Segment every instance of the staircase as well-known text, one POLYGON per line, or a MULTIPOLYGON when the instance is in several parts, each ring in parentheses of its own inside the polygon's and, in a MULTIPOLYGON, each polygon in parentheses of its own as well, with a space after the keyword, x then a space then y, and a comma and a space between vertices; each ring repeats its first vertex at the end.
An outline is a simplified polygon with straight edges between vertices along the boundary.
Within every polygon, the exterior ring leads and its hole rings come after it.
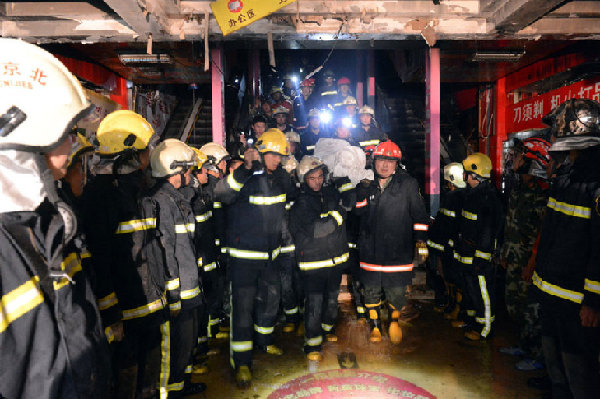
POLYGON ((187 141, 187 144, 198 148, 207 143, 212 141, 212 111, 211 100, 210 98, 204 99, 194 124, 187 141))
MULTIPOLYGON (((203 99, 199 112, 196 116, 186 142, 193 147, 200 147, 206 143, 212 141, 212 128, 211 99, 203 99)), ((172 116, 169 121, 165 130, 164 138, 172 138, 181 139, 190 117, 192 117, 193 105, 191 98, 183 98, 177 105, 172 116)))

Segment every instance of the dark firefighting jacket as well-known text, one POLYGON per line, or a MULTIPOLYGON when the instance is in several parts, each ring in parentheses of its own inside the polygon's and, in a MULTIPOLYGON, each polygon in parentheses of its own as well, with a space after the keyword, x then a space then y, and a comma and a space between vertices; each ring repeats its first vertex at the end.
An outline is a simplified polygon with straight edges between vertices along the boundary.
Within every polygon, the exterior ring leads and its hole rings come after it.
POLYGON ((465 189, 457 189, 445 192, 441 197, 440 208, 434 222, 429 228, 427 244, 430 249, 439 253, 440 255, 447 254, 453 255, 454 246, 457 239, 459 222, 464 199, 465 189))
POLYGON ((314 134, 314 133, 309 126, 301 132, 301 140, 300 145, 303 155, 313 155, 315 148, 316 144, 320 138, 328 137, 323 128, 320 128, 319 134, 314 134))
POLYGON ((196 224, 194 238, 198 261, 199 270, 203 272, 209 272, 217 268, 218 250, 215 240, 215 228, 213 214, 213 202, 211 196, 201 187, 194 189, 194 194, 191 200, 192 209, 194 214, 196 224))
POLYGON ((374 149, 380 142, 385 140, 386 136, 379 128, 371 124, 368 131, 364 129, 363 125, 359 122, 357 128, 353 130, 352 135, 355 145, 359 146, 361 149, 366 150, 374 149))
POLYGON ((165 274, 165 286, 170 310, 191 309, 200 305, 204 302, 198 270, 198 259, 195 248, 195 236, 196 220, 189 201, 182 192, 165 180, 158 180, 143 202, 143 207, 146 218, 152 212, 156 220, 156 226, 162 251, 162 257, 148 260, 158 263, 165 274))
POLYGON ((227 227, 225 243, 229 257, 254 260, 274 260, 280 253, 282 244, 282 235, 285 227, 287 195, 292 189, 292 182, 290 176, 280 167, 272 173, 268 173, 261 167, 256 167, 250 170, 242 166, 217 184, 215 191, 215 200, 227 205, 227 227))
POLYGON ((454 253, 454 258, 461 264, 476 269, 490 264, 494 252, 498 247, 498 241, 502 227, 504 218, 502 206, 496 189, 490 181, 485 180, 475 187, 466 189, 463 205, 460 215, 456 215, 458 219, 459 236, 454 253))
POLYGON ((390 179, 383 193, 380 188, 378 179, 358 184, 356 195, 357 200, 355 211, 360 218, 360 228, 358 242, 359 256, 361 269, 369 271, 392 272, 412 271, 415 245, 416 241, 425 241, 428 228, 429 217, 420 194, 417 181, 406 173, 397 172, 390 179))
POLYGON ((310 110, 317 107, 316 96, 312 95, 305 100, 303 95, 298 95, 294 100, 293 105, 294 125, 298 127, 305 127, 308 123, 307 116, 310 110))
MULTIPOLYGON (((345 222, 346 211, 341 204, 342 191, 333 185, 326 185, 317 193, 303 184, 300 193, 290 211, 290 230, 294 239, 296 256, 299 268, 304 271, 337 266, 347 261, 349 256, 345 222)), ((344 191, 344 195, 351 195, 354 190, 350 184, 350 189, 344 191)))
POLYGON ((63 220, 50 202, 43 202, 35 212, 11 212, 0 215, 0 325, 0 394, 6 398, 108 398, 109 363, 107 347, 96 302, 81 262, 87 255, 78 242, 72 241, 63 244, 65 227, 63 220))
POLYGON ((145 232, 156 230, 156 220, 141 216, 138 201, 143 180, 143 172, 136 172, 125 175, 118 175, 116 179, 111 175, 99 175, 87 186, 82 203, 82 214, 88 247, 92 255, 92 264, 96 278, 98 303, 105 325, 109 326, 122 319, 132 327, 151 324, 156 325, 165 321, 164 308, 165 304, 164 285, 161 271, 153 268, 152 263, 142 254, 141 247, 146 239, 145 232))
POLYGON ((559 173, 551 185, 546 212, 542 227, 533 282, 543 293, 571 302, 590 306, 600 310, 600 156, 600 149, 592 148, 581 153, 572 165, 559 169, 559 173))

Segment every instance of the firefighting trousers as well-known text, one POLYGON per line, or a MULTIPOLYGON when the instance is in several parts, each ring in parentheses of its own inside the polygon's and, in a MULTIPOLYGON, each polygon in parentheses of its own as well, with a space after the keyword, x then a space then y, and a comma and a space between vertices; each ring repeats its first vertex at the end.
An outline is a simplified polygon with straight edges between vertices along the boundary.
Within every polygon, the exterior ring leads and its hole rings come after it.
POLYGON ((197 317, 196 317, 198 324, 197 340, 197 344, 196 349, 194 355, 206 355, 209 349, 208 343, 210 336, 210 328, 209 324, 210 316, 207 310, 207 306, 200 306, 196 308, 197 317))
POLYGON ((407 303, 406 294, 407 285, 411 283, 413 274, 412 271, 402 272, 388 272, 370 271, 361 269, 361 281, 364 286, 364 300, 367 313, 372 309, 378 311, 382 303, 382 298, 385 297, 391 309, 399 310, 407 303))
POLYGON ((161 362, 161 331, 159 325, 150 324, 143 326, 142 322, 135 324, 124 322, 124 337, 122 341, 113 343, 113 365, 115 384, 113 397, 120 399, 132 399, 144 392, 148 393, 155 389, 157 381, 159 381, 159 369, 161 362))
POLYGON ((579 313, 582 305, 542 293, 540 314, 542 323, 542 349, 547 371, 552 383, 552 398, 565 398, 586 399, 597 398, 600 391, 600 385, 598 359, 600 348, 600 327, 582 327, 579 313))
POLYGON ((198 329, 197 312, 197 307, 190 309, 182 309, 177 317, 171 320, 170 363, 169 382, 167 388, 169 392, 169 398, 176 398, 180 397, 180 393, 183 389, 186 378, 186 374, 190 375, 192 366, 192 354, 197 342, 198 329))
POLYGON ((349 259, 345 271, 350 275, 352 295, 358 319, 359 318, 366 318, 366 310, 364 304, 364 297, 363 286, 360 280, 361 271, 358 256, 358 251, 355 249, 349 249, 349 259))
MULTIPOLYGON (((472 328, 479 333, 484 338, 491 334, 495 317, 495 266, 488 262, 480 262, 476 271, 476 267, 465 267, 464 272, 465 296, 469 298, 470 302, 474 309, 475 322, 472 328)), ((471 310, 467 308, 467 313, 471 310)), ((471 316, 472 312, 467 315, 471 316)))
POLYGON ((294 254, 288 254, 279 256, 278 260, 280 264, 281 290, 282 303, 287 323, 298 323, 300 320, 302 311, 301 307, 304 297, 304 288, 303 288, 299 270, 296 264, 294 254))
POLYGON ((304 349, 306 353, 320 351, 324 334, 333 334, 338 311, 338 296, 340 287, 342 272, 342 265, 317 269, 301 272, 304 284, 305 298, 305 311, 304 315, 305 329, 305 344, 304 349))
POLYGON ((225 285, 222 276, 222 272, 216 267, 207 271, 205 266, 205 268, 201 275, 203 292, 206 300, 206 308, 208 320, 206 322, 208 327, 207 331, 199 330, 199 336, 214 337, 218 330, 219 323, 222 315, 223 297, 223 293, 225 285))
POLYGON ((272 335, 277 318, 279 309, 281 286, 278 261, 258 260, 250 260, 230 257, 231 292, 231 306, 230 321, 231 325, 230 342, 230 359, 232 367, 236 369, 242 366, 251 366, 253 343, 256 342, 257 346, 264 347, 272 343, 272 335))

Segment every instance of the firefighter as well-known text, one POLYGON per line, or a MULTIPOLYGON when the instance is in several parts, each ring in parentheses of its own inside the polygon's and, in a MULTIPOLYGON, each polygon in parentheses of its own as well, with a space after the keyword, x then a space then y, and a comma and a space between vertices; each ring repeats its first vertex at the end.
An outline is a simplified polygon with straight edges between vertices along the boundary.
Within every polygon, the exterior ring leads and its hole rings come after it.
POLYGON ((78 208, 78 203, 79 199, 83 193, 83 189, 86 183, 87 175, 87 154, 93 152, 94 148, 87 138, 78 132, 73 138, 72 148, 68 159, 67 168, 67 172, 63 179, 59 180, 59 189, 61 197, 73 208, 78 208))
POLYGON ((71 148, 70 133, 75 123, 93 111, 78 80, 52 55, 38 47, 19 40, 1 38, 0 43, 0 63, 17 67, 21 75, 5 76, 5 82, 20 82, 31 71, 43 71, 44 82, 32 80, 29 85, 5 84, 0 89, 0 112, 2 123, 0 130, 0 288, 0 360, 1 364, 0 393, 7 398, 109 398, 108 386, 110 379, 106 343, 97 306, 88 283, 86 270, 81 271, 81 260, 88 255, 78 249, 75 236, 77 232, 75 216, 66 204, 60 201, 55 191, 54 180, 64 177, 71 148))
POLYGON ((444 279, 448 300, 447 304, 442 310, 446 319, 455 320, 460 310, 460 303, 462 299, 462 281, 454 260, 453 253, 454 244, 457 239, 457 223, 463 204, 466 183, 464 179, 464 169, 461 163, 450 163, 444 167, 444 190, 441 197, 440 208, 434 222, 429 231, 427 243, 432 255, 431 260, 435 259, 435 266, 440 269, 444 279))
POLYGON ((333 105, 334 109, 345 106, 344 101, 349 98, 353 98, 351 94, 352 94, 350 87, 350 79, 346 77, 341 77, 337 82, 337 95, 334 101, 333 105))
POLYGON ((282 351, 272 343, 272 335, 277 317, 280 297, 280 282, 278 258, 281 249, 283 232, 286 218, 286 199, 292 185, 290 177, 280 166, 281 157, 288 155, 287 141, 283 132, 271 128, 256 142, 256 149, 248 149, 245 155, 244 166, 237 169, 225 179, 219 182, 216 188, 216 200, 228 205, 227 214, 226 244, 229 257, 232 289, 231 312, 231 321, 232 329, 230 339, 231 365, 234 368, 238 385, 244 387, 251 383, 251 367, 254 332, 257 346, 268 354, 281 355, 282 351))
POLYGON ((349 179, 338 179, 337 184, 324 184, 327 179, 327 168, 321 160, 312 156, 304 156, 297 168, 298 179, 302 182, 301 190, 290 212, 290 227, 296 246, 296 254, 299 268, 303 278, 305 295, 305 344, 304 349, 308 359, 312 361, 322 361, 321 348, 323 337, 332 342, 338 341, 334 329, 338 311, 337 304, 343 266, 349 257, 345 218, 347 210, 342 207, 342 190, 348 204, 352 202, 349 197, 354 198, 354 188, 350 186, 349 191, 340 188, 349 183, 349 179))
POLYGON ((198 334, 198 316, 203 317, 206 310, 198 268, 198 260, 195 247, 195 218, 190 203, 183 190, 190 182, 191 169, 197 164, 196 153, 187 145, 176 139, 166 139, 153 150, 150 157, 152 175, 157 181, 142 201, 145 220, 154 219, 157 232, 160 238, 162 256, 158 259, 149 259, 149 262, 155 262, 162 265, 161 269, 166 272, 166 285, 170 316, 170 358, 167 391, 168 397, 177 398, 203 392, 207 387, 202 383, 192 384, 190 380, 192 368, 192 352, 197 344, 198 334))
POLYGON ((325 84, 320 87, 318 92, 320 104, 320 109, 328 109, 333 110, 333 107, 336 102, 338 96, 338 92, 337 88, 334 84, 335 80, 335 74, 330 70, 326 70, 323 75, 323 79, 325 84))
POLYGON ((290 154, 282 159, 282 165, 285 170, 293 176, 295 173, 296 168, 298 164, 298 159, 301 159, 301 154, 300 144, 301 140, 300 135, 293 129, 285 133, 289 148, 289 152, 290 154))
POLYGON ((298 129, 303 129, 307 127, 308 123, 307 113, 317 105, 314 96, 312 95, 315 83, 313 77, 302 81, 300 85, 301 89, 300 95, 295 98, 293 103, 294 125, 298 129))
POLYGON ((294 129, 288 122, 290 112, 288 108, 282 106, 278 106, 280 107, 274 108, 273 114, 274 113, 275 124, 273 127, 285 133, 294 129))
POLYGON ((541 325, 539 321, 539 301, 533 299, 529 288, 534 265, 530 260, 537 249, 535 245, 538 237, 548 197, 547 169, 550 161, 549 154, 550 143, 541 138, 534 137, 521 141, 515 138, 513 165, 513 171, 518 178, 510 193, 504 231, 504 239, 500 252, 500 265, 506 270, 505 301, 508 313, 519 328, 519 343, 517 347, 500 348, 500 352, 514 355, 527 356, 516 364, 517 369, 525 371, 543 368, 543 356, 541 352, 541 325))
POLYGON ((146 264, 139 265, 135 258, 133 239, 135 233, 147 226, 139 216, 138 200, 145 187, 144 169, 149 159, 149 143, 154 133, 152 126, 141 116, 131 111, 121 110, 107 115, 99 125, 94 143, 96 153, 101 158, 95 169, 96 177, 86 185, 82 198, 82 217, 96 279, 98 304, 105 324, 114 332, 124 329, 124 340, 114 345, 113 366, 116 376, 115 391, 119 397, 127 398, 153 391, 159 378, 160 350, 161 342, 168 340, 167 321, 164 306, 165 302, 163 274, 146 264))
POLYGON ((542 226, 533 281, 540 294, 542 329, 542 348, 547 370, 551 380, 553 397, 596 398, 600 390, 598 374, 600 298, 600 105, 593 100, 573 99, 562 104, 551 113, 556 140, 550 149, 550 154, 562 163, 550 188, 546 212, 542 226))
POLYGON ((358 114, 360 123, 353 133, 356 141, 361 148, 368 154, 370 154, 380 142, 386 140, 385 134, 377 126, 374 120, 374 110, 370 106, 366 105, 359 109, 358 114))
POLYGON ((497 192, 491 181, 491 175, 492 165, 489 157, 481 153, 475 153, 470 155, 462 162, 465 172, 468 188, 466 192, 460 219, 458 220, 460 237, 456 243, 454 257, 462 271, 463 277, 465 294, 468 298, 467 320, 458 320, 452 325, 466 327, 465 337, 470 340, 477 341, 486 339, 490 336, 495 318, 495 268, 492 262, 492 257, 497 248, 497 241, 502 228, 503 212, 501 203, 497 192))
POLYGON ((300 145, 302 154, 307 155, 313 155, 316 143, 319 139, 327 136, 323 127, 321 123, 320 117, 319 110, 313 107, 308 113, 308 125, 301 133, 301 141, 300 145))
POLYGON ((360 230, 358 244, 361 272, 361 281, 364 285, 364 298, 371 329, 370 342, 378 342, 382 340, 381 330, 382 326, 379 311, 383 291, 387 299, 390 313, 389 337, 392 343, 396 344, 402 341, 402 331, 398 323, 401 308, 406 304, 406 288, 412 279, 413 260, 416 252, 420 261, 424 261, 427 255, 427 248, 425 242, 429 219, 416 180, 399 169, 402 154, 400 148, 393 142, 387 141, 378 145, 373 155, 376 177, 374 181, 367 181, 357 186, 356 212, 360 217, 360 230))

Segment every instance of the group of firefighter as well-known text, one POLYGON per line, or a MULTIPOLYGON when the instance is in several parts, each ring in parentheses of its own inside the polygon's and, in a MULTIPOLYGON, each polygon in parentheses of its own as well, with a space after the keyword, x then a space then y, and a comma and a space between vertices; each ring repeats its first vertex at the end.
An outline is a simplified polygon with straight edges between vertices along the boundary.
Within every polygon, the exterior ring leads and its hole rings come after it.
MULTIPOLYGON (((393 141, 370 140, 374 179, 352 184, 347 176, 332 176, 324 162, 310 153, 309 145, 301 146, 295 168, 284 169, 281 164, 290 158, 291 137, 276 127, 255 132, 253 144, 243 146, 240 159, 232 159, 221 145, 211 142, 198 149, 172 138, 153 144, 154 129, 143 117, 131 111, 115 111, 102 119, 92 142, 72 128, 93 110, 76 78, 52 54, 19 40, 0 39, 0 64, 16 65, 22 73, 0 85, 0 289, 2 294, 0 320, 0 395, 9 398, 107 398, 183 397, 205 391, 204 383, 192 383, 190 376, 206 374, 210 338, 229 336, 229 356, 237 384, 244 388, 252 382, 252 353, 255 348, 275 356, 283 354, 272 338, 281 313, 286 316, 283 332, 303 331, 307 360, 321 361, 323 341, 337 341, 335 329, 342 272, 352 275, 357 317, 370 327, 365 339, 377 343, 387 336, 394 345, 402 341, 402 314, 408 309, 406 296, 414 264, 424 262, 432 249, 434 266, 439 267, 449 293, 445 313, 472 340, 485 340, 492 335, 495 317, 495 255, 515 278, 507 286, 514 308, 540 310, 530 321, 541 320, 541 350, 556 397, 587 398, 597 394, 600 303, 600 157, 600 105, 590 100, 569 100, 548 116, 554 134, 552 140, 528 139, 516 146, 514 170, 520 178, 510 197, 504 243, 500 246, 504 212, 492 179, 492 162, 479 152, 444 168, 445 191, 436 220, 431 222, 416 180, 401 168, 402 152, 393 141), (519 271, 536 286, 538 308, 530 304, 531 287, 519 281, 519 271), (28 71, 43 69, 45 81, 25 82, 28 71), (382 309, 387 309, 387 329, 382 325, 382 309)), ((348 139, 349 127, 336 124, 335 138, 348 139)), ((534 353, 524 338, 520 349, 534 353)))

